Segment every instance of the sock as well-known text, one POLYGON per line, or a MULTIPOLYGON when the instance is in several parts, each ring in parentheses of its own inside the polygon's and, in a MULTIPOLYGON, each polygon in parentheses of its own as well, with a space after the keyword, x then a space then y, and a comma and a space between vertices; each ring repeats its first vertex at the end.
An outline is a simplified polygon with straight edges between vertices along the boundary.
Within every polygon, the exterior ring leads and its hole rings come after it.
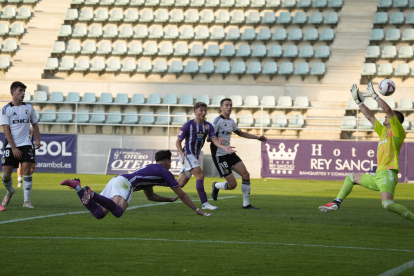
POLYGON ((30 175, 26 176, 26 174, 23 179, 23 183, 24 197, 24 202, 30 202, 30 200, 32 189, 33 182, 32 181, 32 176, 30 175))
POLYGON ((351 173, 345 178, 344 183, 337 197, 334 201, 340 204, 351 192, 354 184, 354 181, 352 173, 351 173))
POLYGON ((18 179, 18 183, 22 183, 22 176, 20 175, 16 178, 18 179))
POLYGON ((80 185, 76 186, 75 190, 77 191, 75 192, 80 192, 82 189, 80 185))
POLYGON ((124 212, 121 206, 117 205, 114 201, 103 196, 99 194, 95 193, 93 198, 98 204, 107 209, 116 217, 118 218, 122 216, 123 212, 124 212))
POLYGON ((392 200, 386 200, 382 202, 384 208, 388 210, 398 214, 403 217, 409 220, 414 222, 414 214, 410 211, 404 206, 399 204, 394 203, 394 201, 392 200))
POLYGON ((3 181, 3 183, 5 187, 8 192, 8 193, 12 193, 13 192, 13 188, 12 185, 13 181, 11 177, 10 176, 10 180, 9 178, 6 182, 4 178, 2 179, 3 181))
MULTIPOLYGON (((101 219, 105 217, 105 214, 100 206, 92 199, 90 199, 89 203, 86 205, 84 205, 91 213, 96 219, 101 219)), ((84 194, 84 190, 82 189, 78 192, 77 193, 81 201, 84 194)))
POLYGON ((204 189, 204 180, 196 180, 196 188, 199 195, 200 200, 202 204, 203 204, 208 201, 206 193, 204 189))
POLYGON ((228 182, 226 181, 224 182, 217 182, 215 185, 216 188, 219 189, 228 190, 228 182))
POLYGON ((242 183, 241 187, 243 194, 243 205, 244 207, 250 205, 249 201, 250 195, 250 191, 251 189, 250 184, 250 180, 242 180, 242 183))

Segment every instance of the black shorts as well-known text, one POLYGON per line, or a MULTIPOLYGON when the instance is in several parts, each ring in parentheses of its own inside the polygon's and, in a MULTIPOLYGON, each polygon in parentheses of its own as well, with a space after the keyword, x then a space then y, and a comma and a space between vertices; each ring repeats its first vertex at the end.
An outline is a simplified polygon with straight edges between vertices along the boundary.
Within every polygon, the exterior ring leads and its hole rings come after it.
POLYGON ((231 174, 232 174, 232 170, 233 166, 242 161, 237 155, 236 153, 231 153, 233 154, 229 154, 222 156, 212 156, 212 158, 217 170, 219 173, 221 177, 225 177, 231 174))
POLYGON ((26 146, 17 147, 22 153, 22 158, 19 160, 14 158, 14 156, 11 148, 6 148, 3 150, 2 165, 3 166, 14 166, 12 167, 17 168, 19 167, 19 163, 23 163, 27 162, 31 163, 35 163, 35 151, 34 147, 30 145, 26 145, 26 146))

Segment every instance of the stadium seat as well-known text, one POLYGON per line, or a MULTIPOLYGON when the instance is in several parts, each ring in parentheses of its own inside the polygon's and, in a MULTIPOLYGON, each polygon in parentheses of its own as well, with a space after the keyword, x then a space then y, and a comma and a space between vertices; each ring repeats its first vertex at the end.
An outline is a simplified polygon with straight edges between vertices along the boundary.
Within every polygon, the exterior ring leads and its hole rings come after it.
POLYGON ((220 74, 228 74, 230 71, 230 63, 226 61, 222 61, 218 63, 215 73, 220 74))
POLYGON ((299 56, 299 57, 304 58, 309 58, 313 57, 314 53, 313 47, 312 46, 304 45, 306 46, 302 46, 299 56))
POLYGON ((356 104, 354 99, 352 98, 348 98, 347 105, 346 104, 346 109, 359 109, 359 106, 356 104))
POLYGON ((105 30, 103 37, 106 38, 116 38, 118 35, 119 34, 117 26, 113 25, 108 25, 105 30))
MULTIPOLYGON (((190 4, 190 7, 201 8, 199 7, 204 7, 205 3, 205 1, 203 0, 192 0, 190 4)), ((173 4, 174 6, 174 3, 173 4)))
POLYGON ((373 127, 370 121, 364 117, 360 117, 359 119, 360 119, 358 126, 359 129, 372 129, 373 127))
POLYGON ((101 124, 105 122, 105 117, 106 117, 103 110, 93 110, 92 117, 91 115, 90 123, 99 124, 101 124))
POLYGON ((110 42, 106 41, 102 41, 99 45, 97 52, 98 55, 107 55, 111 53, 112 51, 112 46, 110 42))
POLYGON ((384 101, 393 109, 396 107, 396 103, 394 99, 390 97, 384 97, 383 100, 384 101))
POLYGON ((193 44, 192 48, 190 52, 190 56, 202 56, 204 53, 204 49, 202 44, 193 44))
POLYGON ((84 103, 94 103, 96 102, 96 98, 95 93, 91 92, 89 92, 84 94, 81 102, 84 103))
POLYGON ((294 24, 305 24, 307 20, 306 12, 296 12, 292 22, 294 24))
POLYGON ((40 120, 40 122, 55 122, 57 118, 56 114, 56 110, 54 109, 50 109, 52 110, 44 110, 42 116, 40 120))
POLYGON ((134 42, 130 44, 127 54, 130 55, 138 55, 142 54, 142 50, 143 51, 141 42, 134 42))
POLYGON ((373 29, 371 33, 370 41, 382 41, 384 38, 384 30, 382 29, 373 29))
POLYGON ((99 4, 100 0, 86 0, 84 3, 84 5, 89 6, 94 6, 99 4))
POLYGON ((138 122, 138 113, 135 111, 127 111, 124 116, 124 121, 123 119, 122 124, 137 124, 138 122))
POLYGON ((215 57, 219 56, 220 52, 219 46, 216 44, 210 44, 207 49, 206 54, 205 52, 205 56, 210 57, 215 57))
POLYGON ((327 0, 315 0, 313 4, 313 7, 316 8, 325 8, 327 5, 327 0))
POLYGON ((306 62, 298 62, 295 71, 295 75, 301 75, 301 76, 309 74, 309 64, 306 62))
POLYGON ((139 18, 139 22, 150 22, 154 21, 154 17, 153 12, 151 9, 144 9, 144 11, 143 9, 139 18))
POLYGON ((204 40, 209 38, 210 34, 210 32, 209 32, 207 27, 199 27, 197 30, 197 32, 195 36, 195 39, 200 40, 204 40))
POLYGON ((144 6, 155 7, 159 5, 160 4, 160 0, 146 0, 144 6))
POLYGON ((252 127, 254 122, 252 114, 242 114, 240 120, 240 122, 238 124, 239 127, 252 127))
POLYGON ((115 4, 115 0, 100 0, 99 5, 102 6, 110 6, 115 4))
POLYGON ((45 91, 35 91, 33 101, 40 102, 46 102, 47 100, 47 92, 45 91))
POLYGON ((173 53, 173 46, 171 42, 164 42, 161 46, 159 53, 158 51, 158 56, 171 56, 173 53))
MULTIPOLYGON (((79 16, 78 11, 77 9, 68 9, 66 13, 65 19, 63 20, 68 21, 72 21, 77 20, 79 16)), ((31 12, 30 13, 31 15, 31 12)))
POLYGON ((87 29, 86 25, 80 24, 82 25, 76 25, 72 35, 72 37, 77 38, 82 38, 87 37, 87 29))
POLYGON ((388 16, 387 12, 378 12, 375 14, 374 23, 375 24, 386 24, 388 21, 388 16))
POLYGON ((129 101, 128 94, 126 93, 118 93, 115 98, 115 99, 114 103, 119 104, 127 104, 129 101))
POLYGON ((177 39, 179 35, 178 30, 179 29, 175 26, 170 26, 172 27, 168 27, 166 34, 164 35, 164 39, 177 39))
POLYGON ((356 121, 356 117, 354 116, 344 116, 343 119, 342 126, 341 124, 341 129, 355 129, 357 125, 356 121))
POLYGON ((166 94, 164 98, 163 104, 167 104, 170 105, 175 104, 173 105, 178 104, 178 100, 176 95, 174 94, 166 94))
POLYGON ((205 3, 205 7, 218 7, 220 3, 220 1, 218 0, 206 0, 205 3))
POLYGON ((364 76, 365 75, 371 76, 376 74, 376 64, 374 63, 365 63, 363 67, 362 75, 364 76))
POLYGON ((284 57, 296 57, 298 54, 298 49, 296 45, 287 45, 284 51, 283 56, 284 57))
POLYGON ((379 71, 378 69, 377 75, 382 76, 391 76, 393 72, 393 68, 391 63, 382 63, 381 65, 380 63, 379 71))
POLYGON ((159 112, 158 115, 166 115, 164 116, 156 116, 156 120, 155 124, 158 125, 169 125, 171 122, 171 117, 170 117, 168 112, 159 112))
POLYGON ((81 52, 81 48, 80 43, 79 41, 71 41, 70 43, 69 41, 68 47, 66 51, 66 54, 77 54, 81 52))
POLYGON ((137 9, 129 9, 126 14, 124 20, 125 23, 133 23, 138 22, 139 18, 139 14, 137 9))
POLYGON ((406 63, 400 63, 397 65, 397 69, 395 69, 395 71, 394 75, 399 76, 408 76, 410 73, 410 66, 406 63))
MULTIPOLYGON (((254 95, 256 96, 247 96, 246 99, 245 105, 248 106, 259 106, 259 100, 258 96, 254 95)), ((260 67, 260 62, 259 65, 260 67)))
POLYGON ((186 73, 193 74, 198 72, 199 68, 198 62, 194 61, 188 61, 184 69, 184 73, 186 73))
POLYGON ((177 44, 174 54, 174 56, 184 56, 188 55, 188 45, 184 43, 179 43, 181 44, 177 44))
POLYGON ((175 7, 184 7, 189 6, 190 1, 188 0, 176 0, 175 3, 175 7))
POLYGON ((264 40, 269 40, 271 37, 271 32, 269 28, 263 28, 261 29, 260 29, 258 34, 257 36, 257 40, 266 41, 264 40))
POLYGON ((266 52, 266 46, 264 45, 255 45, 253 50, 252 57, 265 57, 267 53, 266 52))
POLYGON ((260 18, 260 13, 257 11, 253 11, 249 12, 246 22, 246 24, 256 24, 260 23, 261 17, 260 18))
POLYGON ((274 24, 276 21, 276 17, 274 12, 265 12, 263 17, 262 20, 262 24, 274 24))
POLYGON ((394 5, 394 7, 399 8, 406 8, 408 5, 408 0, 395 0, 394 5))
POLYGON ((144 59, 140 60, 139 65, 136 71, 139 73, 149 73, 152 69, 152 67, 151 60, 146 60, 148 59, 142 60, 144 59))
POLYGON ((312 67, 311 75, 316 75, 320 76, 325 74, 325 64, 323 63, 317 63, 315 62, 312 67))
POLYGON ((266 62, 262 73, 264 74, 271 75, 276 74, 277 72, 277 63, 275 62, 266 62))
POLYGON ((62 108, 59 112, 59 116, 56 121, 56 122, 65 123, 71 123, 73 120, 73 115, 71 110, 63 109, 62 108))
POLYGON ((330 0, 328 7, 331 8, 341 8, 343 4, 343 0, 330 0))
POLYGON ((44 70, 47 70, 52 71, 57 70, 59 66, 58 63, 58 59, 56 58, 48 58, 46 62, 46 64, 44 68, 44 70))
POLYGON ((414 24, 414 12, 409 12, 411 13, 408 13, 406 20, 406 24, 414 24))
POLYGON ((277 41, 282 41, 286 39, 287 38, 287 34, 286 29, 276 29, 274 32, 273 37, 272 35, 272 40, 277 41))
POLYGON ((334 37, 334 30, 332 29, 323 29, 321 34, 320 39, 322 41, 333 41, 334 37))
POLYGON ((141 39, 143 38, 147 38, 149 34, 148 32, 148 28, 145 26, 138 26, 135 31, 135 35, 132 37, 137 38, 139 39, 140 37, 141 39))
POLYGON ((147 104, 161 104, 161 98, 159 94, 150 94, 148 98, 147 104))
POLYGON ((240 24, 244 23, 245 19, 245 17, 243 11, 237 10, 235 11, 234 11, 232 16, 231 19, 230 23, 233 24, 240 24))
POLYGON ((220 7, 225 8, 229 8, 234 6, 235 5, 235 1, 233 0, 221 0, 220 7))
POLYGON ((163 27, 158 25, 154 26, 153 26, 150 31, 149 36, 150 39, 158 39, 162 38, 164 34, 163 31, 163 27))
POLYGON ((133 94, 132 98, 131 99, 131 104, 145 104, 145 99, 144 94, 133 94))
POLYGON ((401 35, 400 33, 400 29, 389 29, 387 33, 386 40, 387 41, 396 41, 400 40, 401 35))
POLYGON ((247 41, 254 40, 256 37, 255 29, 251 28, 246 28, 244 31, 241 39, 244 40, 249 40, 247 41))
POLYGON ((113 98, 111 93, 101 93, 100 97, 99 98, 98 103, 106 104, 113 103, 113 98))
POLYGON ((239 57, 249 57, 251 54, 251 49, 249 45, 240 45, 237 51, 236 56, 239 57))
POLYGON ((386 46, 383 48, 382 57, 383 58, 395 58, 397 55, 397 50, 395 46, 386 46))
POLYGON ((271 123, 270 117, 269 114, 263 114, 257 118, 256 119, 256 123, 253 125, 256 127, 269 127, 271 123))
POLYGON ((115 6, 128 6, 130 4, 130 0, 115 0, 115 6))
POLYGON ((108 10, 104 8, 105 9, 99 9, 97 10, 95 15, 93 21, 98 22, 104 22, 108 21, 109 17, 108 10))
POLYGON ((180 23, 184 21, 184 15, 182 10, 174 10, 171 15, 169 22, 172 23, 180 23))
POLYGON ((168 71, 169 73, 178 74, 183 72, 183 65, 182 61, 173 61, 171 64, 171 65, 168 71))
POLYGON ((271 45, 268 53, 268 57, 273 57, 273 58, 277 57, 281 57, 282 55, 282 50, 281 45, 271 45))
POLYGON ((207 104, 208 106, 210 103, 210 99, 208 95, 198 95, 196 101, 197 102, 203 102, 207 104))
POLYGON ((7 35, 9 32, 9 28, 8 24, 4 23, 0 23, 0 35, 7 35))
POLYGON ((323 16, 321 12, 313 12, 313 14, 312 12, 309 20, 309 24, 314 24, 314 25, 318 24, 322 24, 323 20, 323 16))
POLYGON ((249 6, 250 4, 250 0, 236 0, 236 4, 235 7, 240 8, 245 8, 249 6))
POLYGON ((120 59, 110 59, 108 63, 108 65, 106 69, 104 70, 107 72, 119 72, 121 69, 121 64, 120 59))
MULTIPOLYGON (((72 29, 71 25, 62 25, 59 32, 58 37, 68 37, 72 35, 72 29)), ((12 25, 14 26, 17 24, 12 25)))
POLYGON ((280 67, 279 72, 279 74, 284 75, 289 75, 293 73, 293 64, 290 62, 283 62, 280 67))
POLYGON ((121 38, 126 38, 128 39, 133 38, 133 34, 134 35, 132 26, 123 26, 121 30, 121 32, 120 32, 118 37, 121 38))
POLYGON ((315 57, 318 58, 328 58, 330 55, 330 50, 329 46, 318 46, 317 51, 315 57))
POLYGON ((297 4, 297 7, 300 8, 309 8, 311 5, 311 0, 299 0, 297 4))
POLYGON ((288 125, 289 128, 303 128, 305 123, 303 117, 303 115, 292 115, 288 125))
MULTIPOLYGON (((214 14, 215 13, 211 10, 204 10, 200 19, 200 23, 206 24, 213 23, 215 19, 214 14)), ((204 5, 204 0, 200 0, 203 1, 203 7, 204 5)))
POLYGON ((66 98, 66 101, 65 102, 75 103, 76 102, 80 102, 80 96, 78 92, 69 92, 66 98))
POLYGON ((239 28, 230 28, 228 31, 228 32, 226 36, 226 40, 236 40, 240 39, 240 32, 239 28))
POLYGON ((172 125, 182 126, 183 125, 188 121, 187 116, 187 114, 182 112, 176 112, 174 115, 172 125))
POLYGON ((154 21, 155 22, 163 23, 168 21, 169 19, 169 17, 168 10, 164 9, 161 9, 157 10, 154 21))
POLYGON ((252 0, 250 6, 252 8, 264 8, 266 3, 266 1, 264 0, 252 0))
POLYGON ((183 22, 188 23, 197 23, 199 20, 199 14, 197 10, 191 9, 187 11, 185 17, 185 21, 183 22))
POLYGON ((379 58, 380 54, 380 47, 378 46, 368 46, 366 54, 366 58, 379 58))
POLYGON ((304 40, 307 41, 316 41, 318 38, 318 30, 316 29, 307 29, 305 33, 304 40))
POLYGON ((250 62, 247 69, 247 74, 251 74, 255 75, 260 74, 262 70, 261 65, 261 63, 259 62, 250 62))
POLYGON ((194 35, 194 31, 192 27, 184 27, 182 30, 182 31, 180 35, 180 39, 183 39, 188 40, 193 39, 194 35))
POLYGON ((414 41, 414 29, 405 29, 403 34, 402 41, 412 41, 410 42, 414 41))
MULTIPOLYGON (((297 96, 295 100, 294 108, 295 107, 301 108, 305 108, 309 107, 309 100, 307 96, 297 96)), ((309 70, 309 67, 308 68, 309 70)))
POLYGON ((0 57, 0 69, 7 69, 9 68, 11 64, 10 65, 10 61, 9 57, 0 57))
POLYGON ((129 59, 125 60, 122 67, 121 72, 131 73, 136 71, 137 67, 135 60, 134 60, 129 59))
POLYGON ((280 7, 280 0, 267 0, 266 7, 267 8, 276 8, 280 7))
POLYGON ((401 109, 412 109, 413 107, 413 102, 411 98, 401 98, 399 101, 398 108, 401 109))
POLYGON ((16 17, 16 9, 13 7, 7 6, 9 7, 5 7, 1 16, 2 19, 15 19, 16 17))
POLYGON ((288 39, 288 40, 297 41, 302 39, 302 30, 300 29, 291 29, 288 39))
POLYGON ((203 74, 212 74, 214 71, 214 63, 211 61, 203 61, 203 63, 201 65, 200 73, 203 74))
POLYGON ((404 14, 401 12, 395 12, 391 14, 390 23, 391 24, 397 25, 405 23, 404 22, 404 14))
POLYGON ((291 21, 291 16, 290 12, 281 12, 279 15, 278 19, 277 17, 277 24, 289 24, 291 21))
POLYGON ((4 48, 3 46, 2 52, 8 53, 15 52, 17 51, 18 45, 17 47, 17 42, 14 40, 7 40, 5 43, 4 48))
POLYGON ((163 59, 158 59, 160 60, 157 60, 152 71, 154 73, 166 73, 168 68, 167 64, 167 60, 163 59))
MULTIPOLYGON (((215 29, 214 27, 212 34, 210 38, 210 40, 220 40, 224 39, 225 34, 224 31, 223 27, 216 27, 215 29)), ((208 30, 207 27, 205 31, 208 33, 208 30)), ((200 27, 199 30, 201 29, 200 27)), ((197 40, 197 35, 196 38, 197 40)))
POLYGON ((325 15, 324 24, 337 24, 338 22, 338 13, 336 12, 329 12, 325 15))
POLYGON ((378 104, 375 100, 370 97, 369 98, 365 98, 364 103, 369 109, 376 109, 378 108, 378 104))
POLYGON ((101 72, 105 70, 105 60, 102 58, 97 58, 93 60, 92 65, 90 69, 91 72, 101 72))
POLYGON ((404 58, 409 59, 413 58, 414 54, 413 51, 413 47, 411 46, 401 46, 399 53, 399 58, 404 58))
POLYGON ((76 117, 76 122, 79 123, 88 123, 89 121, 89 115, 87 110, 77 110, 76 117))
POLYGON ((146 56, 152 56, 157 54, 158 52, 158 48, 157 43, 152 42, 148 42, 144 47, 143 55, 146 56))
MULTIPOLYGON (((107 119, 105 123, 108 124, 121 124, 122 120, 121 112, 119 111, 110 111, 107 119)), ((92 117, 93 119, 93 114, 92 117)), ((91 121, 92 123, 92 120, 91 121)))
POLYGON ((180 105, 193 105, 194 101, 193 96, 191 95, 185 94, 187 95, 182 95, 180 99, 180 105))
POLYGON ((70 71, 74 69, 74 62, 73 58, 63 58, 61 62, 61 66, 59 68, 60 71, 70 71))
POLYGON ((296 0, 284 0, 282 4, 282 8, 292 8, 296 6, 296 0))
POLYGON ((83 22, 88 22, 93 21, 94 16, 93 9, 89 8, 86 8, 81 10, 80 15, 78 19, 78 21, 83 22))
POLYGON ((223 95, 217 95, 213 96, 212 106, 213 105, 220 106, 221 99, 222 100, 225 98, 227 98, 223 95))
POLYGON ((240 95, 231 95, 229 98, 232 100, 233 106, 242 106, 243 104, 242 96, 240 95))
POLYGON ((286 127, 288 123, 286 115, 282 114, 278 115, 275 115, 273 119, 272 126, 273 127, 286 127))
POLYGON ((234 45, 224 45, 223 49, 221 53, 221 56, 226 57, 233 57, 235 54, 235 49, 234 45))
POLYGON ((103 37, 103 33, 102 26, 100 25, 95 25, 91 27, 89 32, 88 35, 89 38, 99 38, 103 37))

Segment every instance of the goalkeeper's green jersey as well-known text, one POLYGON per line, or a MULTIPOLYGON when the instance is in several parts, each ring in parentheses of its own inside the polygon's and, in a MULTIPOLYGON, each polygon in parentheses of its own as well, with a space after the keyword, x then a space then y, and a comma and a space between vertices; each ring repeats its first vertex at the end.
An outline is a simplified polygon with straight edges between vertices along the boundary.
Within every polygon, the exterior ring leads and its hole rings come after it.
POLYGON ((389 130, 384 126, 377 120, 375 120, 375 125, 374 129, 376 133, 380 136, 380 141, 378 145, 377 154, 377 171, 390 169, 399 171, 399 156, 400 150, 406 136, 405 130, 403 128, 396 115, 395 114, 391 120, 388 117, 391 128, 389 130))

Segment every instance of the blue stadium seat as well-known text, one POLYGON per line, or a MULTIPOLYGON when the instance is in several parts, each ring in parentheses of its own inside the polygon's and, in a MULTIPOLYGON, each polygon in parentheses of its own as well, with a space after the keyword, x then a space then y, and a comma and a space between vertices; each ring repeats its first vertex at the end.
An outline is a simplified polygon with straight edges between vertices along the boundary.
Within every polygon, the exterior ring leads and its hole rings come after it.
POLYGON ((59 115, 56 121, 56 122, 65 123, 69 123, 73 121, 73 117, 72 110, 61 109, 59 112, 59 115))
POLYGON ((56 110, 54 109, 50 109, 52 110, 44 110, 42 116, 40 120, 40 122, 55 122, 57 118, 56 114, 56 110))
POLYGON ((105 123, 108 124, 121 124, 122 120, 121 112, 119 111, 110 111, 110 114, 109 114, 107 119, 105 123))
POLYGON ((276 29, 272 37, 272 40, 278 41, 282 41, 286 39, 287 35, 286 29, 276 29))
POLYGON ((178 100, 176 95, 174 94, 166 94, 164 98, 163 104, 167 104, 169 105, 174 104, 178 104, 178 100))
POLYGON ((200 73, 205 74, 210 74, 214 72, 214 63, 211 61, 204 61, 202 64, 200 71, 200 73))
POLYGON ((82 103, 94 103, 96 102, 96 98, 95 93, 91 92, 87 93, 85 93, 82 99, 82 103))
POLYGON ((271 45, 268 53, 268 57, 281 57, 282 55, 282 49, 281 45, 271 45))
POLYGON ((127 104, 129 101, 128 94, 126 93, 118 93, 117 96, 116 94, 115 103, 120 104, 127 104))
POLYGON ((222 61, 218 63, 215 73, 220 74, 228 74, 230 71, 230 63, 226 61, 222 61))
POLYGON ((139 122, 139 125, 153 125, 155 123, 155 119, 154 112, 142 112, 142 115, 139 122))
POLYGON ((137 124, 138 122, 138 113, 135 111, 127 111, 126 113, 125 111, 124 120, 123 119, 122 124, 137 124))
POLYGON ((180 105, 192 105, 194 104, 194 100, 192 95, 185 94, 187 95, 182 95, 180 99, 180 105))
POLYGON ((155 124, 158 125, 169 125, 171 122, 171 117, 167 116, 170 114, 167 112, 159 112, 158 115, 166 115, 164 116, 156 116, 156 120, 155 124))
POLYGON ((101 103, 106 104, 111 103, 113 102, 113 98, 111 93, 102 93, 100 96, 98 103, 101 103))
POLYGON ((131 99, 131 104, 145 104, 145 99, 144 94, 133 94, 132 98, 131 99))
POLYGON ((62 102, 64 101, 64 97, 62 92, 52 92, 49 100, 51 102, 62 102))
POLYGON ((102 110, 94 110, 91 117, 90 122, 91 123, 97 124, 101 124, 105 122, 106 116, 102 113, 106 113, 102 110))
POLYGON ((279 72, 279 74, 284 75, 289 75, 293 73, 293 64, 290 62, 283 62, 280 67, 279 72))
POLYGON ((260 29, 258 34, 257 36, 257 40, 269 40, 271 37, 271 32, 269 28, 263 28, 261 29, 260 29))
POLYGON ((158 94, 150 94, 147 101, 147 104, 161 104, 161 96, 158 94))

